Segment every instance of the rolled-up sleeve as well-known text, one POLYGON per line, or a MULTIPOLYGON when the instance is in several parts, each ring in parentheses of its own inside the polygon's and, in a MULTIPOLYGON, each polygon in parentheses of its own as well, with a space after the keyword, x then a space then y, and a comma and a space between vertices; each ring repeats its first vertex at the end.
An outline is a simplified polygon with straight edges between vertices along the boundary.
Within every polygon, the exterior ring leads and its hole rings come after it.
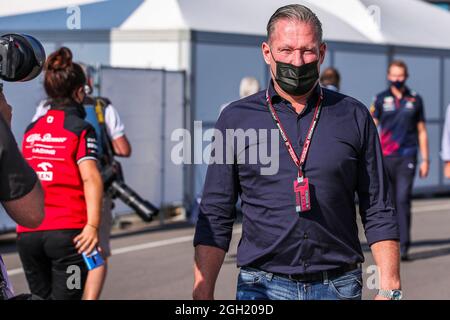
POLYGON ((398 224, 395 210, 393 205, 388 178, 383 163, 383 157, 380 142, 376 128, 368 112, 365 112, 360 125, 361 131, 361 150, 359 166, 357 193, 358 191, 360 213, 364 227, 367 240, 369 245, 385 240, 399 240, 399 235, 398 224))
POLYGON ((228 112, 223 112, 220 116, 216 124, 211 156, 214 161, 210 161, 207 172, 200 205, 200 210, 195 232, 194 241, 194 246, 201 245, 213 246, 228 251, 232 235, 232 230, 236 215, 236 211, 235 207, 238 197, 238 192, 239 188, 237 168, 233 148, 233 142, 226 138, 226 129, 231 129, 227 124, 227 116, 228 112))

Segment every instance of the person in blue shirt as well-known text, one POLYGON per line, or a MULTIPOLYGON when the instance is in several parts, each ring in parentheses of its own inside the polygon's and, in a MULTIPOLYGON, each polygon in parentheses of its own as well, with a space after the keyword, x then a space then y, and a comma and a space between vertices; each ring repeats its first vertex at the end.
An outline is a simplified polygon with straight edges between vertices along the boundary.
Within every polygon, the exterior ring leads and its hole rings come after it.
POLYGON ((355 191, 359 197, 359 209, 367 240, 380 271, 380 288, 376 299, 396 299, 401 298, 399 268, 399 239, 397 219, 390 197, 388 180, 384 170, 381 146, 376 128, 368 110, 362 103, 348 96, 320 87, 318 83, 320 67, 325 57, 326 45, 322 40, 321 22, 309 8, 295 4, 279 8, 271 17, 267 26, 267 40, 262 45, 263 58, 270 69, 271 79, 267 89, 232 103, 221 114, 217 122, 212 156, 208 167, 193 244, 195 251, 193 299, 213 299, 216 279, 229 247, 236 217, 235 203, 240 195, 243 216, 242 233, 237 254, 237 264, 241 269, 238 277, 236 298, 240 300, 255 299, 277 299, 310 300, 333 299, 362 299, 362 275, 361 264, 364 260, 358 233, 356 216, 355 191), (259 150, 269 150, 278 163, 277 170, 267 172, 266 162, 249 160, 259 150), (250 133, 246 138, 240 135, 244 132, 250 133), (252 136, 252 129, 261 134, 252 136))
POLYGON ((417 153, 420 148, 421 158, 419 170, 420 177, 424 178, 428 175, 429 167, 429 156, 427 132, 426 128, 423 101, 420 95, 408 88, 405 84, 408 77, 407 65, 402 61, 396 60, 389 64, 387 77, 390 87, 376 96, 370 110, 376 124, 380 129, 381 144, 385 163, 391 183, 396 207, 400 231, 401 255, 402 260, 408 260, 408 252, 410 245, 411 213, 411 197, 417 162, 417 153))

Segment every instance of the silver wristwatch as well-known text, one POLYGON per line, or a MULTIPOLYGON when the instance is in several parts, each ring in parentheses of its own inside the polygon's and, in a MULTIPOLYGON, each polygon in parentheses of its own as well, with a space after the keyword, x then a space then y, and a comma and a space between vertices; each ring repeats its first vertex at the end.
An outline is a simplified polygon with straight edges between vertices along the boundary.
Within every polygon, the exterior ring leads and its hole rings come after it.
POLYGON ((382 289, 378 290, 378 295, 385 298, 392 300, 401 300, 402 298, 402 291, 400 290, 380 290, 382 289))

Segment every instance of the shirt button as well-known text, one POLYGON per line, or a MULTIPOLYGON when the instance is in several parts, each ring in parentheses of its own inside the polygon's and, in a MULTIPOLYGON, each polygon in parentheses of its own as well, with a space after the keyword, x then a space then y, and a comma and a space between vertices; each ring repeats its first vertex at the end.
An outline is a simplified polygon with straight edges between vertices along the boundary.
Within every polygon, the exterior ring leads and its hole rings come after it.
POLYGON ((309 265, 306 261, 304 264, 305 269, 306 268, 310 266, 309 265))
POLYGON ((306 233, 304 233, 303 237, 305 240, 308 239, 308 234, 306 233))

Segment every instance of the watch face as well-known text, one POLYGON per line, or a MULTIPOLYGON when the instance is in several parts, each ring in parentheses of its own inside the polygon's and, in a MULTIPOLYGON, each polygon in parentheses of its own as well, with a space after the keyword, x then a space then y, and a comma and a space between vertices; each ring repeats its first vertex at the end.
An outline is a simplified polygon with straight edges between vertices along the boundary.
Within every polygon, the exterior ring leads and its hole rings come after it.
POLYGON ((402 297, 402 292, 398 290, 394 290, 392 293, 392 299, 396 300, 400 300, 402 297))

